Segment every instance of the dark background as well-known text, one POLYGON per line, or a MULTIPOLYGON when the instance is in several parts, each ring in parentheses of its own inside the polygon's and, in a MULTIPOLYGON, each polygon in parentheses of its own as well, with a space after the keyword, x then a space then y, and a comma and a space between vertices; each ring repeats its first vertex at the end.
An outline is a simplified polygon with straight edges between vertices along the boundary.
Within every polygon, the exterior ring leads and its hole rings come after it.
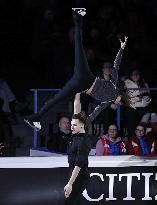
MULTIPOLYGON (((0 76, 7 80, 16 95, 32 88, 61 88, 73 73, 74 59, 74 45, 70 42, 68 37, 69 33, 69 29, 73 26, 71 7, 76 6, 75 1, 68 0, 0 0, 0 76)), ((100 73, 101 63, 105 60, 113 60, 120 45, 117 37, 121 32, 129 37, 128 44, 126 49, 121 67, 121 73, 122 75, 131 68, 138 68, 143 72, 150 87, 155 87, 156 83, 157 69, 156 55, 157 53, 157 0, 84 0, 81 5, 87 7, 87 15, 84 21, 84 44, 86 51, 91 51, 90 55, 91 59, 89 63, 93 72, 96 74, 100 73), (91 33, 94 28, 97 31, 96 40, 92 40, 91 33)))

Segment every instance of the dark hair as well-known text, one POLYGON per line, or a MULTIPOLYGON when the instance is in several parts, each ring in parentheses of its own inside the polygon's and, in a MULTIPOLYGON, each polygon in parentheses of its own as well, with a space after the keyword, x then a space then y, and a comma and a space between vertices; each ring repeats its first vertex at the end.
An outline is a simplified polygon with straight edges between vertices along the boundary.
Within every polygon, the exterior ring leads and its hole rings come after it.
POLYGON ((115 126, 117 130, 117 136, 116 134, 117 137, 122 136, 121 130, 119 130, 117 124, 115 123, 111 123, 110 125, 109 124, 105 133, 108 133, 109 129, 110 126, 115 126))
POLYGON ((102 66, 102 69, 106 68, 110 68, 113 69, 113 64, 110 62, 104 62, 102 66))
POLYGON ((108 128, 107 130, 109 130, 110 125, 111 126, 115 126, 118 132, 118 127, 116 123, 110 123, 112 124, 108 125, 107 129, 108 128))
POLYGON ((140 70, 135 68, 135 69, 130 70, 129 74, 129 78, 132 82, 132 78, 131 77, 133 73, 138 73, 140 76, 139 82, 138 83, 140 87, 145 87, 145 81, 143 77, 143 75, 142 75, 140 70))
POLYGON ((125 83, 122 81, 118 81, 117 85, 118 89, 118 93, 121 97, 121 103, 130 107, 131 107, 131 100, 128 94, 127 90, 125 86, 125 83))
POLYGON ((79 112, 81 113, 75 114, 71 117, 73 118, 71 119, 77 119, 84 124, 86 123, 86 116, 84 111, 79 112))
POLYGON ((146 131, 147 127, 142 123, 139 123, 136 127, 136 129, 139 125, 140 126, 144 128, 144 133, 146 133, 146 131))
POLYGON ((121 103, 130 107, 132 107, 131 104, 131 99, 128 94, 126 90, 125 90, 120 93, 121 99, 121 103))

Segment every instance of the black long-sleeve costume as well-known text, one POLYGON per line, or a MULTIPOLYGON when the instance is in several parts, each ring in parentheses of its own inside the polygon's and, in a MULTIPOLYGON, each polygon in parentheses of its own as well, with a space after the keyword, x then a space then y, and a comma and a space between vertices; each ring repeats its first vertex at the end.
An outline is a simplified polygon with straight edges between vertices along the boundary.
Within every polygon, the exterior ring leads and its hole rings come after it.
POLYGON ((90 178, 90 176, 88 168, 88 157, 91 147, 91 141, 89 136, 85 133, 79 133, 74 135, 73 135, 71 143, 69 146, 68 153, 68 160, 70 171, 69 175, 71 176, 73 170, 75 166, 77 166, 81 168, 79 173, 75 181, 72 186, 72 191, 69 197, 65 199, 65 204, 63 205, 76 205, 80 204, 81 195, 83 191, 87 186, 89 182, 90 178))
POLYGON ((100 103, 88 117, 87 120, 87 124, 93 121, 101 111, 108 107, 111 103, 115 101, 119 93, 120 89, 118 86, 118 74, 119 68, 121 61, 124 49, 120 48, 120 49, 115 59, 113 68, 111 78, 110 80, 107 80, 99 78, 97 79, 95 84, 92 90, 90 95, 98 101, 100 102, 100 103))

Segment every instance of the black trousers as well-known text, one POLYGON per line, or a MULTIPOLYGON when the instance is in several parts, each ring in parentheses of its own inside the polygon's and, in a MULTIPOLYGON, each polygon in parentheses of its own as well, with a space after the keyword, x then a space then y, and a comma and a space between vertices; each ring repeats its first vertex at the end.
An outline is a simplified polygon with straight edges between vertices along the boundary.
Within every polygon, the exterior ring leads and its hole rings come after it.
POLYGON ((83 50, 82 39, 82 16, 78 14, 74 14, 75 32, 75 60, 74 73, 72 77, 60 91, 51 99, 47 102, 45 104, 38 112, 38 113, 32 115, 28 117, 28 120, 36 121, 40 121, 40 118, 50 109, 58 103, 74 95, 79 92, 81 92, 90 88, 93 83, 95 79, 95 77, 90 70, 87 61, 84 49, 83 50))
POLYGON ((89 182, 90 178, 90 176, 86 177, 78 177, 73 185, 72 191, 69 197, 65 199, 65 201, 64 205, 80 205, 81 197, 82 193, 87 186, 89 182))

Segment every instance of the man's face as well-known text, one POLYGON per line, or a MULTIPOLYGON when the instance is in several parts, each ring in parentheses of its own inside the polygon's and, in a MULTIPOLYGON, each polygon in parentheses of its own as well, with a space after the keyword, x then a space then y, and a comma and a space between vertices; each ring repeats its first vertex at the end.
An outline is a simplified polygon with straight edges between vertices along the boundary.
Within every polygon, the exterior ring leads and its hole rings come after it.
POLYGON ((137 126, 135 132, 136 136, 139 137, 143 137, 145 133, 144 128, 141 126, 137 126))
POLYGON ((102 70, 104 76, 105 75, 110 76, 112 73, 112 68, 108 68, 104 67, 102 70))
POLYGON ((64 117, 60 119, 59 123, 59 127, 62 131, 66 130, 64 131, 69 131, 70 133, 70 120, 68 118, 64 117))
POLYGON ((82 123, 77 119, 72 119, 71 124, 71 128, 72 134, 76 134, 80 133, 81 129, 82 131, 83 124, 84 123, 82 123))

